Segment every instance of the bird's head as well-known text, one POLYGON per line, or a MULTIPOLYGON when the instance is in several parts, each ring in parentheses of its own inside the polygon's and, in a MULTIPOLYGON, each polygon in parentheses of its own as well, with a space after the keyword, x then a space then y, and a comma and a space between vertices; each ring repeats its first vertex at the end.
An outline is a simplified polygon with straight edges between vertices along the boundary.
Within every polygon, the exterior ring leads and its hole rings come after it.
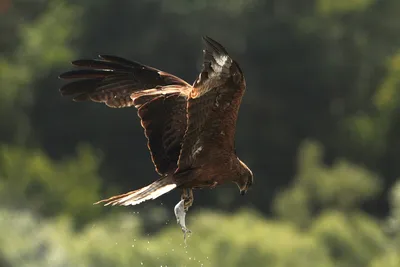
POLYGON ((241 196, 242 195, 245 195, 250 187, 253 185, 253 175, 252 171, 248 168, 246 164, 239 160, 241 166, 242 166, 241 170, 240 174, 241 173, 237 180, 235 182, 237 185, 240 191, 241 196))

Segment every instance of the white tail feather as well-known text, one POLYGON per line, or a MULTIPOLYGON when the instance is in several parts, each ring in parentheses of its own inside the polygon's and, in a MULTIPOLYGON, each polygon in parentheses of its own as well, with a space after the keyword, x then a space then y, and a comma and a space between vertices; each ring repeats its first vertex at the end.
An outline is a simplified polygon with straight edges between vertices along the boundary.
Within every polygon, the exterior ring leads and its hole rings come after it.
POLYGON ((136 205, 142 202, 155 199, 164 194, 172 190, 177 187, 177 184, 173 182, 171 178, 167 177, 164 177, 143 188, 120 195, 114 196, 113 197, 96 202, 95 204, 97 204, 105 202, 104 206, 113 205, 121 205, 125 206, 132 205, 136 205))
POLYGON ((108 204, 117 205, 121 205, 125 206, 132 205, 136 205, 142 202, 149 200, 153 200, 166 193, 177 187, 177 185, 175 184, 170 184, 165 186, 164 186, 148 194, 143 197, 139 197, 139 195, 146 191, 150 186, 150 185, 143 188, 118 200, 113 203, 109 203, 105 204, 105 206, 110 205, 108 204))

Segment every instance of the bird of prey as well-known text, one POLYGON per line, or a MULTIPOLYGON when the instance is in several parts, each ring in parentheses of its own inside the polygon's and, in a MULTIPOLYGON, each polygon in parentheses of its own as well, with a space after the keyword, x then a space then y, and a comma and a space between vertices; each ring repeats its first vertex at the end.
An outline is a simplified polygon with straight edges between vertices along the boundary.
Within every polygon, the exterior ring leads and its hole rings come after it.
POLYGON ((202 71, 192 85, 173 75, 149 66, 115 56, 100 55, 98 59, 87 59, 73 61, 72 64, 82 68, 62 73, 59 78, 71 81, 60 88, 62 96, 72 96, 74 101, 91 101, 104 103, 113 108, 136 107, 145 134, 149 151, 156 170, 160 177, 154 182, 140 189, 99 201, 108 205, 135 205, 147 200, 155 199, 174 189, 182 190, 181 201, 175 206, 175 213, 184 233, 188 231, 184 223, 186 213, 193 202, 193 189, 214 188, 218 185, 228 182, 235 182, 243 196, 253 183, 253 172, 237 157, 234 142, 238 112, 246 86, 244 76, 237 62, 232 59, 222 45, 208 37, 203 37, 205 46, 202 71))

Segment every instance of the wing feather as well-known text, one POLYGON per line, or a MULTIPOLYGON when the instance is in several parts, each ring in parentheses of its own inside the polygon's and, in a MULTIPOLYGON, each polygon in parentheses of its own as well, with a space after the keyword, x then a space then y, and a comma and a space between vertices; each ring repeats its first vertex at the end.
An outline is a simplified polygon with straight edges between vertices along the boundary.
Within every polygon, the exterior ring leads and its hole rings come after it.
POLYGON ((63 96, 72 96, 74 101, 87 101, 102 102, 109 106, 114 108, 129 107, 133 105, 133 99, 129 99, 132 94, 144 91, 142 90, 154 89, 158 91, 158 94, 172 93, 179 92, 183 94, 187 93, 191 87, 187 82, 173 75, 148 66, 143 65, 137 62, 127 60, 119 57, 107 55, 99 55, 100 59, 86 59, 73 61, 72 64, 79 67, 84 67, 84 69, 73 70, 63 73, 59 77, 66 80, 79 79, 71 82, 61 87, 60 91, 63 96), (165 87, 170 90, 165 91, 165 87))
POLYGON ((177 93, 175 94, 157 96, 138 108, 138 115, 141 119, 141 123, 148 141, 148 146, 152 155, 152 159, 158 173, 163 174, 173 171, 177 168, 177 163, 186 126, 186 99, 177 93))
POLYGON ((244 77, 238 65, 228 54, 224 47, 215 41, 208 37, 204 37, 205 46, 203 67, 198 79, 194 82, 192 91, 188 97, 187 106, 187 126, 176 172, 184 171, 185 169, 202 166, 201 159, 207 160, 210 153, 218 151, 218 149, 230 150, 234 150, 234 137, 238 110, 245 88, 244 77))
POLYGON ((59 77, 70 82, 61 87, 60 91, 63 96, 72 96, 74 101, 89 101, 105 103, 108 107, 119 108, 134 106, 138 109, 138 113, 148 141, 148 147, 157 172, 163 174, 176 168, 183 137, 186 127, 186 99, 192 87, 181 79, 173 75, 139 63, 114 56, 106 55, 101 55, 99 59, 87 59, 72 61, 73 65, 83 68, 66 72, 59 77))

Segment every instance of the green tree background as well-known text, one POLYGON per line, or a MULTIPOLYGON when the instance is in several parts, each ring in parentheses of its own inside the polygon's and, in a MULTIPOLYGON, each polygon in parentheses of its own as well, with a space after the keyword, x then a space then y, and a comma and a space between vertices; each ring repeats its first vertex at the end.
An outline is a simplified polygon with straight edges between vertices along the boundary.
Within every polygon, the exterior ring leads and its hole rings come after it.
POLYGON ((41 266, 262 266, 281 267, 288 266, 400 267, 400 112, 400 2, 396 0, 220 0, 143 0, 133 1, 87 0, 74 1, 58 0, 0 0, 0 267, 41 266), (185 247, 180 229, 176 224, 172 209, 179 199, 177 192, 137 207, 109 208, 91 205, 97 199, 146 185, 156 177, 134 109, 112 109, 93 103, 74 103, 60 96, 58 74, 70 68, 69 62, 78 58, 91 58, 101 54, 113 54, 145 63, 175 74, 191 82, 197 75, 201 65, 201 35, 208 35, 224 44, 245 72, 248 87, 239 117, 236 141, 238 154, 252 169, 255 175, 255 187, 244 197, 240 197, 235 186, 195 192, 196 201, 188 216, 188 223, 193 233, 185 247))

